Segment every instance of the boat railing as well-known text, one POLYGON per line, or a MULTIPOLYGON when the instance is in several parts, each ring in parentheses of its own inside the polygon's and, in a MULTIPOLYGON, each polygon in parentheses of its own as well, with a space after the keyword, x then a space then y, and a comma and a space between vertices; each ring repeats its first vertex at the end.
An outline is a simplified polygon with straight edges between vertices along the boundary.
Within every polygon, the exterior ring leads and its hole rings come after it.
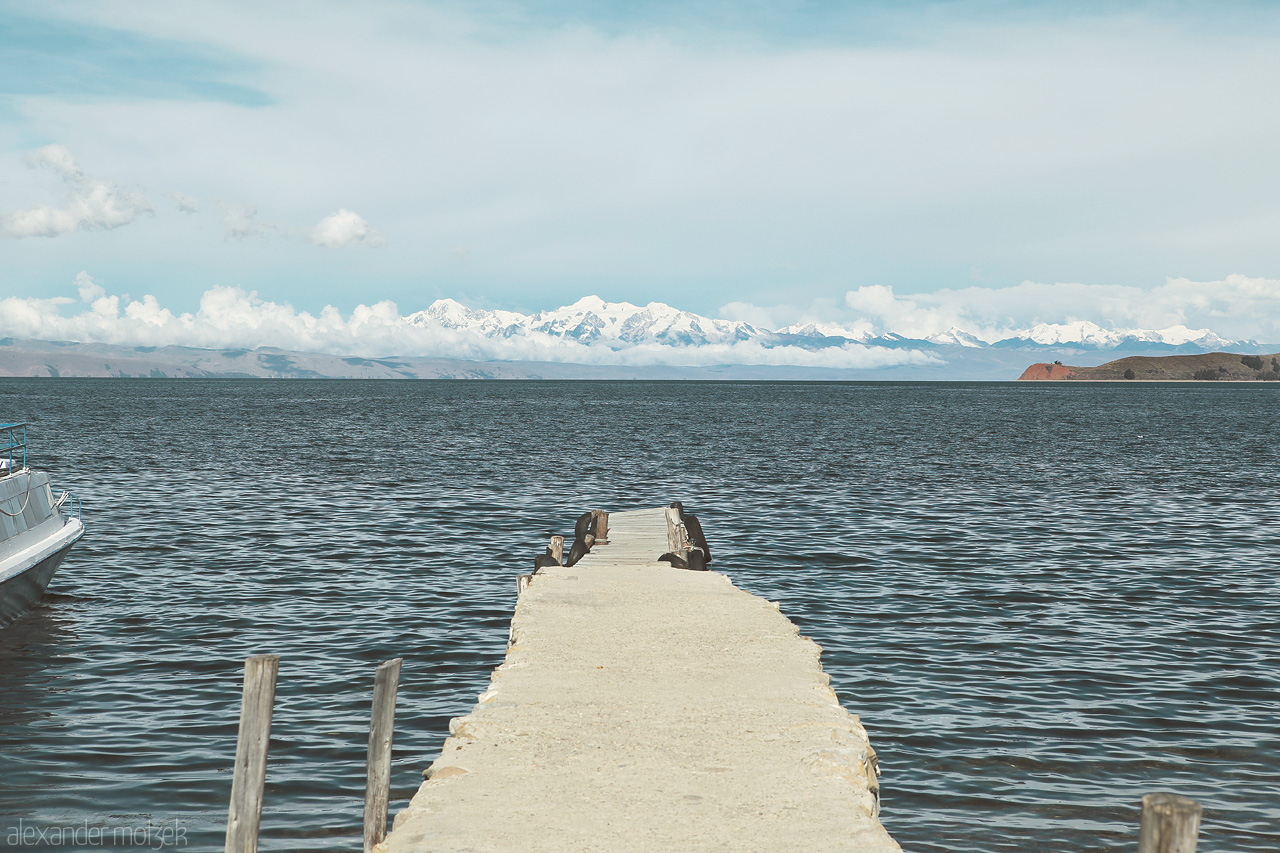
POLYGON ((5 474, 27 467, 26 450, 27 446, 26 423, 0 424, 0 474, 5 474))
POLYGON ((79 499, 70 491, 63 491, 56 500, 54 507, 58 512, 62 513, 67 520, 74 519, 80 520, 82 504, 79 499))

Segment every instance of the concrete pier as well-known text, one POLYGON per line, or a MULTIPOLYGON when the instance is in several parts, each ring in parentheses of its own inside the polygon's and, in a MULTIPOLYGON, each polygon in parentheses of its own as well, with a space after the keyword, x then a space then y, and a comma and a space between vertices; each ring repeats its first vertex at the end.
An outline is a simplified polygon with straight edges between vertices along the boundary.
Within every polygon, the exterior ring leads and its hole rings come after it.
POLYGON ((608 538, 575 566, 543 568, 521 593, 513 619, 509 652, 471 714, 451 722, 451 734, 411 804, 396 816, 393 833, 374 850, 392 853, 463 851, 901 851, 879 823, 875 756, 860 721, 841 707, 819 662, 820 649, 780 613, 776 605, 738 589, 722 574, 675 569, 655 559, 669 549, 666 511, 656 509, 610 514, 608 538))

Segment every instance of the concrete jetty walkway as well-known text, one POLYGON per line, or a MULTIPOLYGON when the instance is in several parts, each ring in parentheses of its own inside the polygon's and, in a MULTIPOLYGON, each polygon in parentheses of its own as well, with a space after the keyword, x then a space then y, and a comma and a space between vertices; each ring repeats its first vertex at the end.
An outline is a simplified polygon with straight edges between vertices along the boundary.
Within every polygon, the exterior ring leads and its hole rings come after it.
POLYGON ((455 851, 901 851, 879 823, 875 759, 860 721, 840 706, 819 663, 819 648, 780 613, 776 605, 738 589, 720 573, 679 570, 655 559, 669 549, 666 511, 659 509, 610 514, 607 539, 576 565, 544 568, 518 598, 507 657, 471 714, 453 721, 450 735, 411 804, 396 817, 393 832, 375 850, 391 853, 455 851))

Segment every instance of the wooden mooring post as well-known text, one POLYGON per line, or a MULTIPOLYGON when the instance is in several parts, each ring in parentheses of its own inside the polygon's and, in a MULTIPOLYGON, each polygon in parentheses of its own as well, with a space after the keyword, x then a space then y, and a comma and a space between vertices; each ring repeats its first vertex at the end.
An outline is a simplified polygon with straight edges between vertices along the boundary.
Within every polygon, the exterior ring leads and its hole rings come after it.
POLYGON ((551 556, 556 560, 558 565, 563 565, 564 544, 565 538, 561 535, 553 535, 550 540, 551 556))
POLYGON ((266 766, 279 661, 279 655, 257 655, 246 658, 242 702, 225 844, 225 853, 256 853, 261 815, 266 766))
POLYGON ((668 550, 673 553, 679 553, 688 548, 688 537, 679 510, 674 507, 670 507, 665 510, 667 524, 668 542, 668 550))
POLYGON ((390 783, 390 770, 396 700, 402 662, 401 657, 381 663, 376 670, 367 758, 367 780, 365 800, 363 836, 365 853, 367 853, 386 837, 390 783))
POLYGON ((1202 807, 1197 801, 1175 794, 1162 792, 1144 795, 1142 805, 1138 853, 1195 853, 1197 843, 1202 807))

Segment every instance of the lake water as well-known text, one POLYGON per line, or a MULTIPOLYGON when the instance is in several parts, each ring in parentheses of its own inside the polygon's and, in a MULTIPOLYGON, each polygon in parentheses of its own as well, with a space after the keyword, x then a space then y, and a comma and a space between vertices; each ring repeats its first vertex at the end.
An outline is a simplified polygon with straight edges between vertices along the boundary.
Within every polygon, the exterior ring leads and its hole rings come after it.
POLYGON ((370 693, 377 662, 404 657, 393 766, 393 812, 405 804, 446 735, 449 718, 467 713, 503 656, 518 572, 584 509, 638 509, 680 499, 701 518, 721 570, 741 586, 773 600, 825 649, 824 664, 845 707, 861 715, 882 763, 883 823, 908 851, 1135 850, 1140 795, 1170 789, 1203 801, 1202 852, 1280 850, 1280 389, 1264 385, 882 384, 100 380, 0 380, 0 419, 30 420, 33 461, 82 498, 87 529, 38 609, 0 633, 0 832, 18 826, 128 828, 139 838, 221 849, 245 655, 269 652, 282 655, 263 821, 262 850, 358 850, 370 693))

